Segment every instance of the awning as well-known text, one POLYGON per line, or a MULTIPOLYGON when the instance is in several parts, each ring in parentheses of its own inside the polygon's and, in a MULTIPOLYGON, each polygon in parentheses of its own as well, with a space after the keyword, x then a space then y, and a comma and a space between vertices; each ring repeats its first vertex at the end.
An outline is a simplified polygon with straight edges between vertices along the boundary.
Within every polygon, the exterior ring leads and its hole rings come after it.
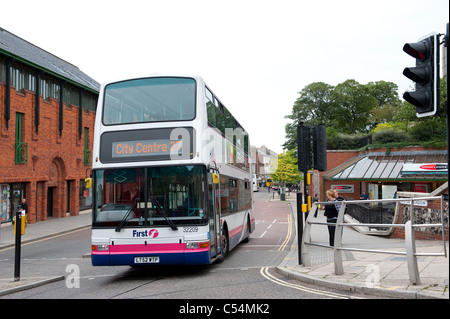
POLYGON ((355 157, 323 175, 324 179, 333 180, 405 180, 420 180, 447 181, 447 151, 434 150, 432 151, 425 151, 393 152, 387 153, 383 152, 369 153, 355 157), (421 169, 411 170, 410 164, 423 164, 417 167, 424 166, 425 163, 429 168, 436 164, 439 170, 425 170, 421 169), (445 170, 442 168, 445 163, 445 170))

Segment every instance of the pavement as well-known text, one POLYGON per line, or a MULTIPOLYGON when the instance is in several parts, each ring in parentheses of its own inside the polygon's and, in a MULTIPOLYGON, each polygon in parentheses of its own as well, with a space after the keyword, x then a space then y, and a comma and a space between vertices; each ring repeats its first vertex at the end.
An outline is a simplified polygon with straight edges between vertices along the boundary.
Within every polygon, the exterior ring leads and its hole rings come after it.
MULTIPOLYGON (((298 263, 298 238, 296 234, 289 253, 277 268, 277 272, 287 277, 304 282, 335 289, 370 294, 385 298, 420 299, 449 299, 449 260, 448 256, 449 242, 445 242, 448 257, 440 256, 417 256, 421 285, 414 285, 410 282, 407 261, 407 257, 403 255, 354 251, 342 251, 344 271, 344 275, 335 275, 334 262, 334 249, 309 245, 311 264, 308 268, 298 263)), ((405 239, 388 238, 375 235, 367 235, 358 232, 351 227, 344 227, 342 238, 342 246, 363 249, 406 252, 405 239)), ((444 253, 444 242, 440 240, 416 240, 416 253, 444 253)), ((313 225, 311 232, 311 242, 328 246, 328 230, 326 225, 313 225)), ((297 219, 296 198, 296 193, 286 195, 286 200, 290 202, 293 215, 297 219)), ((319 211, 316 221, 326 222, 323 212, 319 211)))
MULTIPOLYGON (((50 218, 46 221, 43 221, 32 224, 28 224, 25 230, 25 233, 21 239, 22 246, 32 242, 81 229, 86 227, 90 227, 92 223, 91 210, 83 211, 77 216, 68 216, 64 218, 50 218)), ((64 280, 66 276, 38 277, 21 277, 19 281, 14 281, 14 268, 9 271, 2 270, 0 274, 0 296, 8 294, 42 285, 60 280, 64 280), (9 277, 4 277, 8 274, 12 275, 9 277)), ((1 224, 0 231, 0 251, 7 249, 14 249, 15 245, 15 239, 14 228, 11 223, 1 224)))
MULTIPOLYGON (((343 290, 376 295, 382 298, 429 299, 449 299, 449 257, 424 256, 418 257, 419 272, 421 285, 412 285, 409 280, 406 256, 354 251, 345 251, 343 256, 344 262, 344 275, 334 275, 333 250, 325 248, 311 246, 311 267, 306 267, 298 263, 298 240, 296 236, 289 252, 281 264, 276 268, 277 272, 287 277, 325 287, 343 290)), ((91 216, 90 211, 83 211, 77 216, 70 216, 63 218, 55 218, 33 224, 28 224, 25 233, 22 237, 22 245, 39 240, 91 226, 91 216)), ((343 246, 392 251, 405 251, 405 243, 403 239, 392 239, 370 235, 361 234, 349 227, 345 227, 343 234, 343 246)), ((22 278, 15 282, 13 276, 5 278, 6 271, 1 271, 0 278, 0 296, 55 281, 64 280, 64 276, 22 278)), ((13 249, 15 244, 14 230, 11 225, 2 225, 0 232, 0 251, 6 249, 13 249)), ((444 246, 442 241, 434 241, 416 240, 417 252, 444 252, 444 246)), ((327 244, 328 240, 328 231, 326 226, 315 225, 312 231, 312 241, 316 243, 327 244)), ((295 193, 287 194, 286 199, 291 205, 293 216, 297 216, 296 212, 295 193)), ((276 194, 274 200, 279 200, 276 194)), ((319 219, 325 218, 319 215, 319 219)), ((446 246, 448 251, 448 240, 446 246)))

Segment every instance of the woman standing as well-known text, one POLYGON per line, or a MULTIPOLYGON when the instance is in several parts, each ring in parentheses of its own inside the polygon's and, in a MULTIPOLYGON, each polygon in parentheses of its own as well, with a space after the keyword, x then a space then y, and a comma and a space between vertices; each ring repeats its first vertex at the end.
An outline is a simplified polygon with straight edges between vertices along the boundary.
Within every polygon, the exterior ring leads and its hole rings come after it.
MULTIPOLYGON (((329 245, 333 247, 334 245, 335 230, 336 226, 331 224, 336 224, 337 219, 338 215, 338 211, 336 207, 336 205, 328 204, 329 205, 325 205, 325 210, 324 215, 327 219, 328 226, 329 236, 329 245)), ((326 193, 328 203, 329 202, 335 202, 337 201, 336 194, 334 190, 328 190, 326 193)))

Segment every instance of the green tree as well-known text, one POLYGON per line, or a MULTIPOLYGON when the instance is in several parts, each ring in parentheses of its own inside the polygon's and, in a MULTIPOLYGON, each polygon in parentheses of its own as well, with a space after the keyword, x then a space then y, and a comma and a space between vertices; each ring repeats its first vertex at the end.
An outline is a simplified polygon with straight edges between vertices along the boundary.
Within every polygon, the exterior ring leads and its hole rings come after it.
POLYGON ((286 141, 283 145, 284 148, 289 150, 297 148, 297 126, 299 122, 309 123, 307 125, 331 125, 333 118, 333 107, 332 94, 334 87, 322 82, 316 82, 308 85, 299 92, 299 96, 295 102, 292 109, 292 114, 291 114, 284 117, 293 121, 285 126, 286 137, 286 141))
POLYGON ((321 124, 327 126, 327 144, 329 149, 334 148, 342 149, 348 147, 357 148, 358 140, 366 133, 373 129, 377 134, 384 130, 393 131, 402 131, 406 132, 403 138, 400 132, 396 139, 401 139, 404 143, 425 142, 431 145, 436 142, 443 144, 446 140, 446 76, 440 80, 440 105, 436 116, 417 118, 415 111, 415 107, 398 96, 398 86, 392 82, 382 81, 373 82, 363 85, 352 79, 334 86, 321 82, 312 83, 303 88, 293 106, 291 114, 284 117, 293 121, 285 126, 286 142, 282 145, 285 149, 297 151, 297 126, 300 121, 311 126, 321 124))
POLYGON ((378 105, 370 111, 371 115, 371 122, 370 124, 372 128, 376 126, 381 123, 386 123, 392 120, 398 113, 402 102, 401 101, 398 95, 398 87, 395 83, 383 81, 378 81, 376 82, 369 82, 366 86, 370 95, 374 97, 378 101, 378 105))
POLYGON ((398 87, 395 83, 391 82, 381 81, 375 82, 370 82, 366 85, 370 95, 377 99, 379 106, 397 104, 400 100, 398 93, 398 87))
POLYGON ((300 95, 295 102, 293 106, 292 114, 286 116, 286 118, 300 122, 308 123, 311 125, 328 125, 331 123, 333 116, 333 107, 332 93, 335 87, 322 82, 316 82, 308 85, 299 92, 300 95))
POLYGON ((401 101, 397 101, 397 102, 380 105, 377 106, 371 110, 372 117, 371 120, 371 125, 374 127, 382 123, 387 123, 389 122, 399 114, 402 105, 401 101))
POLYGON ((274 181, 278 181, 284 183, 295 182, 301 180, 300 174, 298 170, 297 159, 295 156, 293 149, 285 152, 278 155, 278 159, 277 163, 274 168, 273 166, 274 172, 271 174, 274 181))
POLYGON ((392 120, 395 121, 404 123, 405 131, 408 131, 411 126, 411 123, 417 121, 417 117, 415 111, 415 107, 411 104, 405 101, 401 101, 397 110, 397 113, 393 116, 392 120))
POLYGON ((416 115, 416 111, 414 106, 407 102, 403 102, 402 106, 400 110, 393 120, 401 121, 406 124, 409 133, 411 134, 414 141, 422 142, 437 141, 446 141, 447 130, 446 129, 447 125, 446 120, 446 105, 447 98, 446 93, 447 77, 440 78, 440 103, 436 115, 419 118, 416 115))
POLYGON ((295 122, 286 124, 285 129, 285 135, 286 141, 282 145, 283 149, 292 150, 296 150, 297 148, 297 127, 298 123, 294 121, 295 122))
POLYGON ((370 95, 369 87, 360 84, 356 81, 351 79, 337 85, 333 92, 334 100, 336 104, 336 115, 335 113, 336 124, 342 128, 343 132, 353 134, 359 132, 366 132, 370 121, 370 111, 378 105, 378 100, 374 97, 370 95))

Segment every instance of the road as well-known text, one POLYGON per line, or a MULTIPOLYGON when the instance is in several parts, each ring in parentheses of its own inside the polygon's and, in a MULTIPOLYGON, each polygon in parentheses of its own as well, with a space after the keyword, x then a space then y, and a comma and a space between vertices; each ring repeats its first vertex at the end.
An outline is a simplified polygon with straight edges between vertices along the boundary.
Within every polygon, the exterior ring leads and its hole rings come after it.
MULTIPOLYGON (((22 252, 21 273, 23 277, 65 275, 67 279, 1 297, 19 299, 35 298, 52 299, 58 298, 73 299, 117 299, 140 298, 165 300, 170 299, 195 299, 199 300, 212 299, 230 300, 249 299, 260 300, 275 299, 366 298, 367 296, 337 291, 305 284, 279 275, 274 268, 281 263, 286 256, 295 235, 294 217, 289 202, 271 201, 272 195, 263 191, 255 193, 255 206, 256 228, 249 243, 241 244, 229 253, 225 261, 219 264, 197 267, 132 268, 128 267, 92 267, 89 256, 90 238, 90 228, 23 245, 22 252)), ((14 248, 0 251, 0 268, 4 273, 8 268, 13 274, 14 260, 14 248)))

